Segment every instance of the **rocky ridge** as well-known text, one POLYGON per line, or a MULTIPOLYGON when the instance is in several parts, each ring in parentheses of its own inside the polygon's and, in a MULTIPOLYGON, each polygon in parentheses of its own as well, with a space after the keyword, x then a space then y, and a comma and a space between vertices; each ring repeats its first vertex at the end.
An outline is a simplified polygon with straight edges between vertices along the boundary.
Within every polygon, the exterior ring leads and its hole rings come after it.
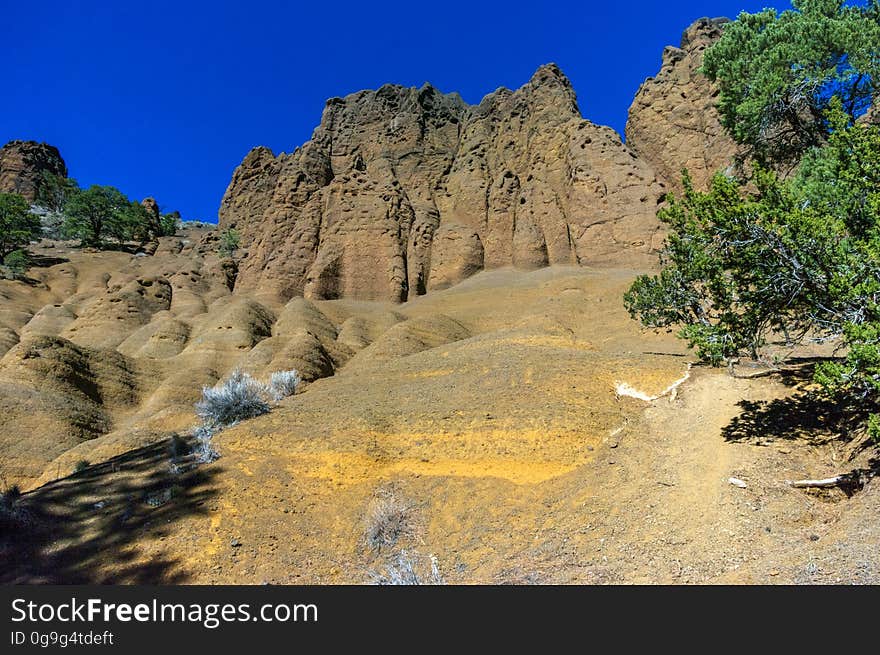
POLYGON ((457 94, 443 94, 428 84, 419 89, 391 85, 329 100, 312 139, 292 153, 275 156, 266 147, 253 149, 236 170, 220 207, 220 228, 237 228, 247 249, 235 290, 267 289, 284 297, 300 295, 315 299, 346 297, 399 302, 455 284, 479 270, 510 266, 528 270, 549 265, 647 262, 646 256, 659 244, 660 235, 654 213, 665 189, 651 166, 638 159, 612 130, 582 119, 570 81, 552 64, 541 67, 527 84, 515 91, 499 89, 474 106, 466 105, 457 94))
POLYGON ((0 192, 17 193, 23 196, 30 202, 36 200, 38 193, 44 182, 44 173, 65 177, 67 176, 67 167, 57 148, 48 144, 31 141, 14 140, 0 148, 0 192))
POLYGON ((275 155, 265 147, 253 148, 235 171, 220 207, 220 227, 239 230, 246 253, 234 288, 244 291, 260 290, 284 299, 299 295, 314 299, 351 298, 400 302, 455 284, 478 271, 510 266, 526 270, 557 264, 650 266, 663 233, 654 215, 667 190, 679 188, 681 168, 688 167, 696 185, 704 187, 712 173, 731 164, 736 148, 721 126, 715 106, 716 89, 699 71, 703 51, 720 37, 726 19, 701 18, 685 30, 680 47, 667 47, 659 74, 643 83, 630 110, 625 145, 614 131, 582 119, 571 83, 553 63, 539 68, 530 81, 516 91, 500 88, 472 107, 455 94, 444 94, 428 84, 418 89, 392 85, 329 100, 311 140, 292 153, 275 155))
POLYGON ((687 168, 696 186, 704 187, 713 174, 731 164, 736 153, 736 145, 723 128, 715 105, 717 93, 715 85, 699 72, 704 51, 721 36, 723 25, 730 21, 725 18, 701 18, 684 31, 679 47, 668 46, 663 52, 661 69, 656 76, 647 79, 640 88, 629 111, 626 133, 626 144, 643 160, 650 164, 671 189, 680 189, 681 168, 687 168))

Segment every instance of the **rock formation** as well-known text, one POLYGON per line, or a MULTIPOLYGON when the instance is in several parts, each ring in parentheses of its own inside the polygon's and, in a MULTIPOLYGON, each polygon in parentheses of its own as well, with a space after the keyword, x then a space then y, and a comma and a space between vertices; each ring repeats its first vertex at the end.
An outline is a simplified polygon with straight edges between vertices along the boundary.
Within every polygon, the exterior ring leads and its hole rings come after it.
POLYGON ((683 34, 680 47, 667 47, 663 53, 661 69, 655 77, 647 79, 640 88, 630 109, 626 129, 626 142, 629 147, 655 168, 661 178, 672 188, 680 188, 681 168, 688 169, 697 188, 704 187, 714 173, 730 165, 736 152, 736 145, 722 127, 715 105, 717 92, 715 85, 699 72, 704 51, 721 36, 723 25, 729 21, 725 18, 701 18, 688 27, 683 34))
POLYGON ((457 94, 444 94, 427 84, 418 89, 391 85, 329 100, 311 140, 291 154, 275 155, 265 147, 252 150, 234 173, 220 208, 220 227, 238 229, 246 252, 235 290, 270 289, 285 297, 300 295, 317 299, 344 297, 400 302, 456 283, 482 269, 511 265, 526 269, 558 264, 630 263, 641 259, 658 244, 655 208, 664 191, 651 166, 637 159, 613 130, 582 119, 571 84, 554 64, 541 67, 520 90, 497 89, 476 106, 466 105, 457 94))
POLYGON ((148 214, 150 223, 154 230, 158 231, 160 223, 160 211, 158 203, 154 197, 148 197, 141 201, 141 205, 145 208, 148 214))
POLYGON ((65 177, 67 176, 67 168, 57 148, 48 144, 31 141, 14 140, 0 148, 0 192, 15 193, 21 194, 30 202, 34 201, 44 181, 44 173, 65 177))
MULTIPOLYGON (((146 210, 151 233, 155 235, 161 234, 161 217, 159 205, 155 198, 151 197, 147 197, 141 201, 141 204, 146 210)), ((146 254, 150 255, 154 255, 159 245, 158 240, 154 237, 151 241, 144 243, 141 250, 146 254)))

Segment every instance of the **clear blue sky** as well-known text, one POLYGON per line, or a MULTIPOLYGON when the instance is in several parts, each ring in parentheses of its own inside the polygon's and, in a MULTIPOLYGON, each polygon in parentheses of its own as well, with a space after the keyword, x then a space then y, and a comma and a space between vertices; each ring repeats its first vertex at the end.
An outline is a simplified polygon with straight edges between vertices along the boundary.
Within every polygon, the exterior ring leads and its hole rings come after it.
POLYGON ((514 89, 526 82, 539 65, 555 61, 573 82, 584 117, 622 132, 628 107, 640 83, 658 70, 663 46, 678 43, 683 29, 699 16, 735 16, 741 10, 755 12, 767 5, 789 8, 783 0, 629 1, 614 0, 534 3, 459 1, 356 2, 178 1, 42 1, 0 0, 4 98, 0 105, 0 144, 12 139, 34 139, 58 146, 72 175, 83 185, 112 184, 133 198, 155 195, 164 210, 179 209, 185 218, 215 221, 219 203, 233 170, 250 148, 260 144, 287 153, 308 139, 319 120, 326 99, 389 82, 418 86, 427 80, 443 91, 458 91, 472 104, 501 85, 514 89))

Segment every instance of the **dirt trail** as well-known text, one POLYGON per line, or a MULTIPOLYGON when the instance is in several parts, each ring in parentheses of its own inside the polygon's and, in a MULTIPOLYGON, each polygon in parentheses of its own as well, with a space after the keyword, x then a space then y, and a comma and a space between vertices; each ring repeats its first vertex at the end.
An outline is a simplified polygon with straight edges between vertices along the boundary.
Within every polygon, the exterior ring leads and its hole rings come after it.
POLYGON ((593 467, 582 475, 594 483, 590 494, 565 498, 556 509, 561 519, 567 505, 584 504, 587 530, 574 544, 563 536, 570 563, 579 560, 580 574, 573 565, 552 571, 551 580, 563 582, 718 583, 877 582, 880 564, 876 551, 865 545, 879 536, 876 528, 877 486, 847 501, 840 493, 813 495, 790 488, 784 481, 839 470, 846 464, 833 461, 833 448, 795 440, 778 440, 768 433, 741 441, 727 439, 733 418, 743 415, 742 402, 759 403, 789 397, 792 389, 772 380, 736 380, 723 371, 696 369, 692 379, 680 387, 674 398, 666 397, 648 403, 640 420, 630 429, 606 441, 593 467), (850 545, 854 525, 860 527, 858 554, 850 545), (730 476, 746 481, 746 489, 729 484, 730 476))

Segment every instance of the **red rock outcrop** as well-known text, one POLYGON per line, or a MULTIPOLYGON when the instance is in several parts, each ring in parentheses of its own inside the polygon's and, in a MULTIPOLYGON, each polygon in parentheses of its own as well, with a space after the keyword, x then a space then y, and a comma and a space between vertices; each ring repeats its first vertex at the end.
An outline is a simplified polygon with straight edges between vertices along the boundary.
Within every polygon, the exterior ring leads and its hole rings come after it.
POLYGON ((647 79, 641 86, 630 109, 626 129, 626 144, 654 168, 671 189, 680 188, 681 168, 687 168, 697 188, 703 188, 715 172, 731 165, 736 151, 736 145, 723 128, 715 106, 717 89, 699 70, 705 49, 720 38, 726 18, 701 18, 688 27, 683 34, 680 47, 668 46, 663 53, 661 69, 655 77, 647 79))
POLYGON ((269 289, 287 297, 298 295, 320 299, 346 297, 399 301, 454 284, 482 269, 511 265, 526 269, 555 264, 624 263, 642 259, 657 243, 656 205, 664 190, 651 167, 635 157, 614 131, 582 119, 571 84, 554 64, 541 67, 529 82, 517 91, 498 89, 476 106, 466 105, 457 94, 443 94, 428 84, 418 89, 391 85, 329 100, 311 140, 291 154, 275 155, 265 147, 252 150, 235 172, 220 207, 220 228, 237 228, 247 253, 241 264, 235 290, 269 289))
POLYGON ((34 202, 41 187, 44 183, 44 173, 65 177, 67 176, 67 168, 57 148, 48 144, 31 141, 14 140, 0 148, 0 192, 15 193, 21 194, 30 202, 34 202))

